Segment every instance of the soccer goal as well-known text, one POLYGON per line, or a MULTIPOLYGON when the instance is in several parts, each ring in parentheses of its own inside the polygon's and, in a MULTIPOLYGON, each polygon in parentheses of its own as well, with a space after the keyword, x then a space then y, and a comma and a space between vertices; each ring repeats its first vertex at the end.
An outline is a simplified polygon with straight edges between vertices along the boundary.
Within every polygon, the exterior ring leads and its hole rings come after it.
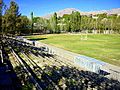
POLYGON ((87 30, 83 30, 82 32, 81 30, 81 40, 87 40, 88 38, 88 31, 87 30))

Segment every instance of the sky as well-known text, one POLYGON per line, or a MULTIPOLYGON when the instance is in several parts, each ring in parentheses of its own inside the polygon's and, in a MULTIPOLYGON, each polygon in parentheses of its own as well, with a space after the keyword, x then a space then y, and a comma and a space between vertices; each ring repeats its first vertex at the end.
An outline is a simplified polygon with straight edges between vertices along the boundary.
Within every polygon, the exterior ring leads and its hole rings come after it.
MULTIPOLYGON (((22 15, 25 15, 29 17, 31 12, 35 13, 34 14, 34 16, 43 16, 57 11, 67 8, 75 8, 80 10, 81 11, 92 11, 103 10, 107 10, 115 8, 120 8, 120 0, 14 0, 19 6, 19 10, 22 15)), ((3 0, 8 7, 9 7, 9 4, 11 0, 3 0)))

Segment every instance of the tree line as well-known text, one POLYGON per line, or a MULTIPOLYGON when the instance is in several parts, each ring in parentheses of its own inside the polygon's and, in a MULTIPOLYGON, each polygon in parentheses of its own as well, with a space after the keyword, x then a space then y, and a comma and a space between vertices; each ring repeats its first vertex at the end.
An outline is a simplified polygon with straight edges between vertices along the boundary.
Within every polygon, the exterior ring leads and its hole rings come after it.
POLYGON ((75 32, 88 33, 102 33, 107 34, 116 33, 120 33, 120 16, 116 14, 108 15, 106 13, 94 15, 81 15, 80 12, 74 12, 74 11, 70 14, 65 14, 61 17, 56 14, 58 13, 54 13, 49 19, 47 19, 40 17, 34 17, 33 15, 33 11, 31 14, 31 19, 26 16, 24 16, 19 12, 19 8, 18 4, 14 1, 11 1, 9 7, 6 6, 2 0, 1 0, 0 5, 0 30, 2 34, 9 34, 18 35, 25 34, 42 33, 40 34, 49 33, 66 33, 70 32, 71 33, 75 32))
POLYGON ((12 1, 11 0, 10 5, 8 8, 3 1, 4 0, 1 0, 0 7, 0 17, 1 21, 0 28, 1 26, 0 31, 0 33, 3 34, 4 34, 19 35, 23 33, 23 34, 26 33, 31 33, 31 29, 30 31, 31 27, 31 21, 28 17, 23 15, 19 12, 19 8, 18 4, 14 1, 12 1))
POLYGON ((100 14, 94 15, 90 14, 92 15, 80 15, 80 12, 74 12, 73 10, 72 14, 65 14, 61 17, 57 16, 57 13, 53 13, 55 14, 49 19, 47 19, 40 17, 34 17, 34 22, 35 26, 34 26, 37 31, 39 29, 47 33, 49 32, 50 33, 59 33, 66 32, 64 33, 69 32, 75 32, 92 33, 100 33, 109 34, 116 33, 120 33, 120 16, 116 14, 108 15, 107 14, 107 13, 100 14))

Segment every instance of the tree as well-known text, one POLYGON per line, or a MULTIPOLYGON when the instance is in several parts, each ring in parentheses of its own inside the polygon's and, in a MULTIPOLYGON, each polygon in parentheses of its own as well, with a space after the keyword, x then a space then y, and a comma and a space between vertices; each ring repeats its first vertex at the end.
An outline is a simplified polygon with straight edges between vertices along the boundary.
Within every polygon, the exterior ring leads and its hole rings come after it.
POLYGON ((34 24, 34 30, 35 32, 46 33, 47 30, 49 30, 49 20, 48 20, 44 18, 39 17, 35 17, 33 18, 34 24))
MULTIPOLYGON (((117 22, 116 26, 117 30, 117 34, 118 32, 120 35, 120 16, 117 16, 116 22, 117 22)), ((112 22, 111 26, 113 24, 112 22)))
POLYGON ((61 29, 62 27, 65 32, 70 32, 71 31, 70 26, 70 15, 66 14, 64 15, 63 15, 62 19, 60 23, 61 23, 61 29))
POLYGON ((2 29, 2 13, 3 1, 1 0, 0 3, 0 32, 2 29))
POLYGON ((57 29, 58 31, 57 24, 57 13, 53 13, 55 14, 50 18, 50 24, 52 32, 54 33, 58 32, 57 29))
POLYGON ((23 33, 27 33, 27 35, 30 31, 30 26, 31 28, 30 21, 27 17, 28 16, 21 16, 21 14, 19 12, 19 7, 16 2, 12 1, 11 0, 9 8, 8 8, 3 12, 5 12, 2 17, 2 29, 4 34, 12 34, 13 35, 18 34, 16 35, 23 33))
POLYGON ((33 12, 31 12, 31 31, 33 34, 33 23, 34 25, 33 18, 33 12))
POLYGON ((97 22, 97 28, 100 34, 100 32, 103 32, 101 33, 106 32, 106 28, 107 20, 107 14, 106 13, 95 15, 98 17, 97 22))
POLYGON ((75 12, 76 24, 75 23, 76 27, 76 31, 79 31, 80 30, 81 22, 81 17, 79 12, 75 12))
POLYGON ((6 33, 8 32, 12 34, 16 34, 18 31, 17 32, 18 27, 17 29, 16 24, 17 24, 19 20, 18 20, 21 14, 19 14, 19 8, 16 2, 12 1, 10 2, 10 6, 5 12, 5 16, 4 14, 5 21, 6 27, 5 25, 6 33))
POLYGON ((80 26, 81 22, 81 17, 79 12, 75 12, 73 11, 71 15, 70 21, 71 25, 70 23, 71 27, 71 30, 72 32, 77 31, 81 30, 80 29, 81 24, 80 26))
POLYGON ((72 12, 70 20, 71 30, 72 33, 75 29, 75 14, 76 13, 72 12))
POLYGON ((20 16, 19 19, 19 23, 16 24, 16 27, 18 27, 18 34, 21 34, 19 35, 24 34, 29 34, 30 32, 31 27, 30 29, 31 26, 30 21, 27 17, 28 16, 20 16))
POLYGON ((3 15, 1 14, 3 14, 3 10, 4 10, 6 6, 3 1, 4 0, 0 0, 0 33, 1 31, 3 35, 2 23, 3 19, 3 15))

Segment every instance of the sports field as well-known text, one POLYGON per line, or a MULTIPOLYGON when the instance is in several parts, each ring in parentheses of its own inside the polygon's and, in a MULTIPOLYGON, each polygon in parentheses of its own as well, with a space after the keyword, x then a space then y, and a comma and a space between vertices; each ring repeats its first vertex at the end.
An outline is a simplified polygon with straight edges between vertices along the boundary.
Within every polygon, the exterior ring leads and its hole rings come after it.
POLYGON ((28 36, 26 37, 32 40, 35 40, 40 41, 44 43, 52 45, 58 47, 80 54, 88 56, 104 61, 115 65, 120 66, 120 34, 113 34, 109 35, 97 34, 96 35, 90 34, 88 35, 88 39, 86 40, 81 40, 81 35, 79 34, 49 34, 45 35, 40 35, 28 36))

